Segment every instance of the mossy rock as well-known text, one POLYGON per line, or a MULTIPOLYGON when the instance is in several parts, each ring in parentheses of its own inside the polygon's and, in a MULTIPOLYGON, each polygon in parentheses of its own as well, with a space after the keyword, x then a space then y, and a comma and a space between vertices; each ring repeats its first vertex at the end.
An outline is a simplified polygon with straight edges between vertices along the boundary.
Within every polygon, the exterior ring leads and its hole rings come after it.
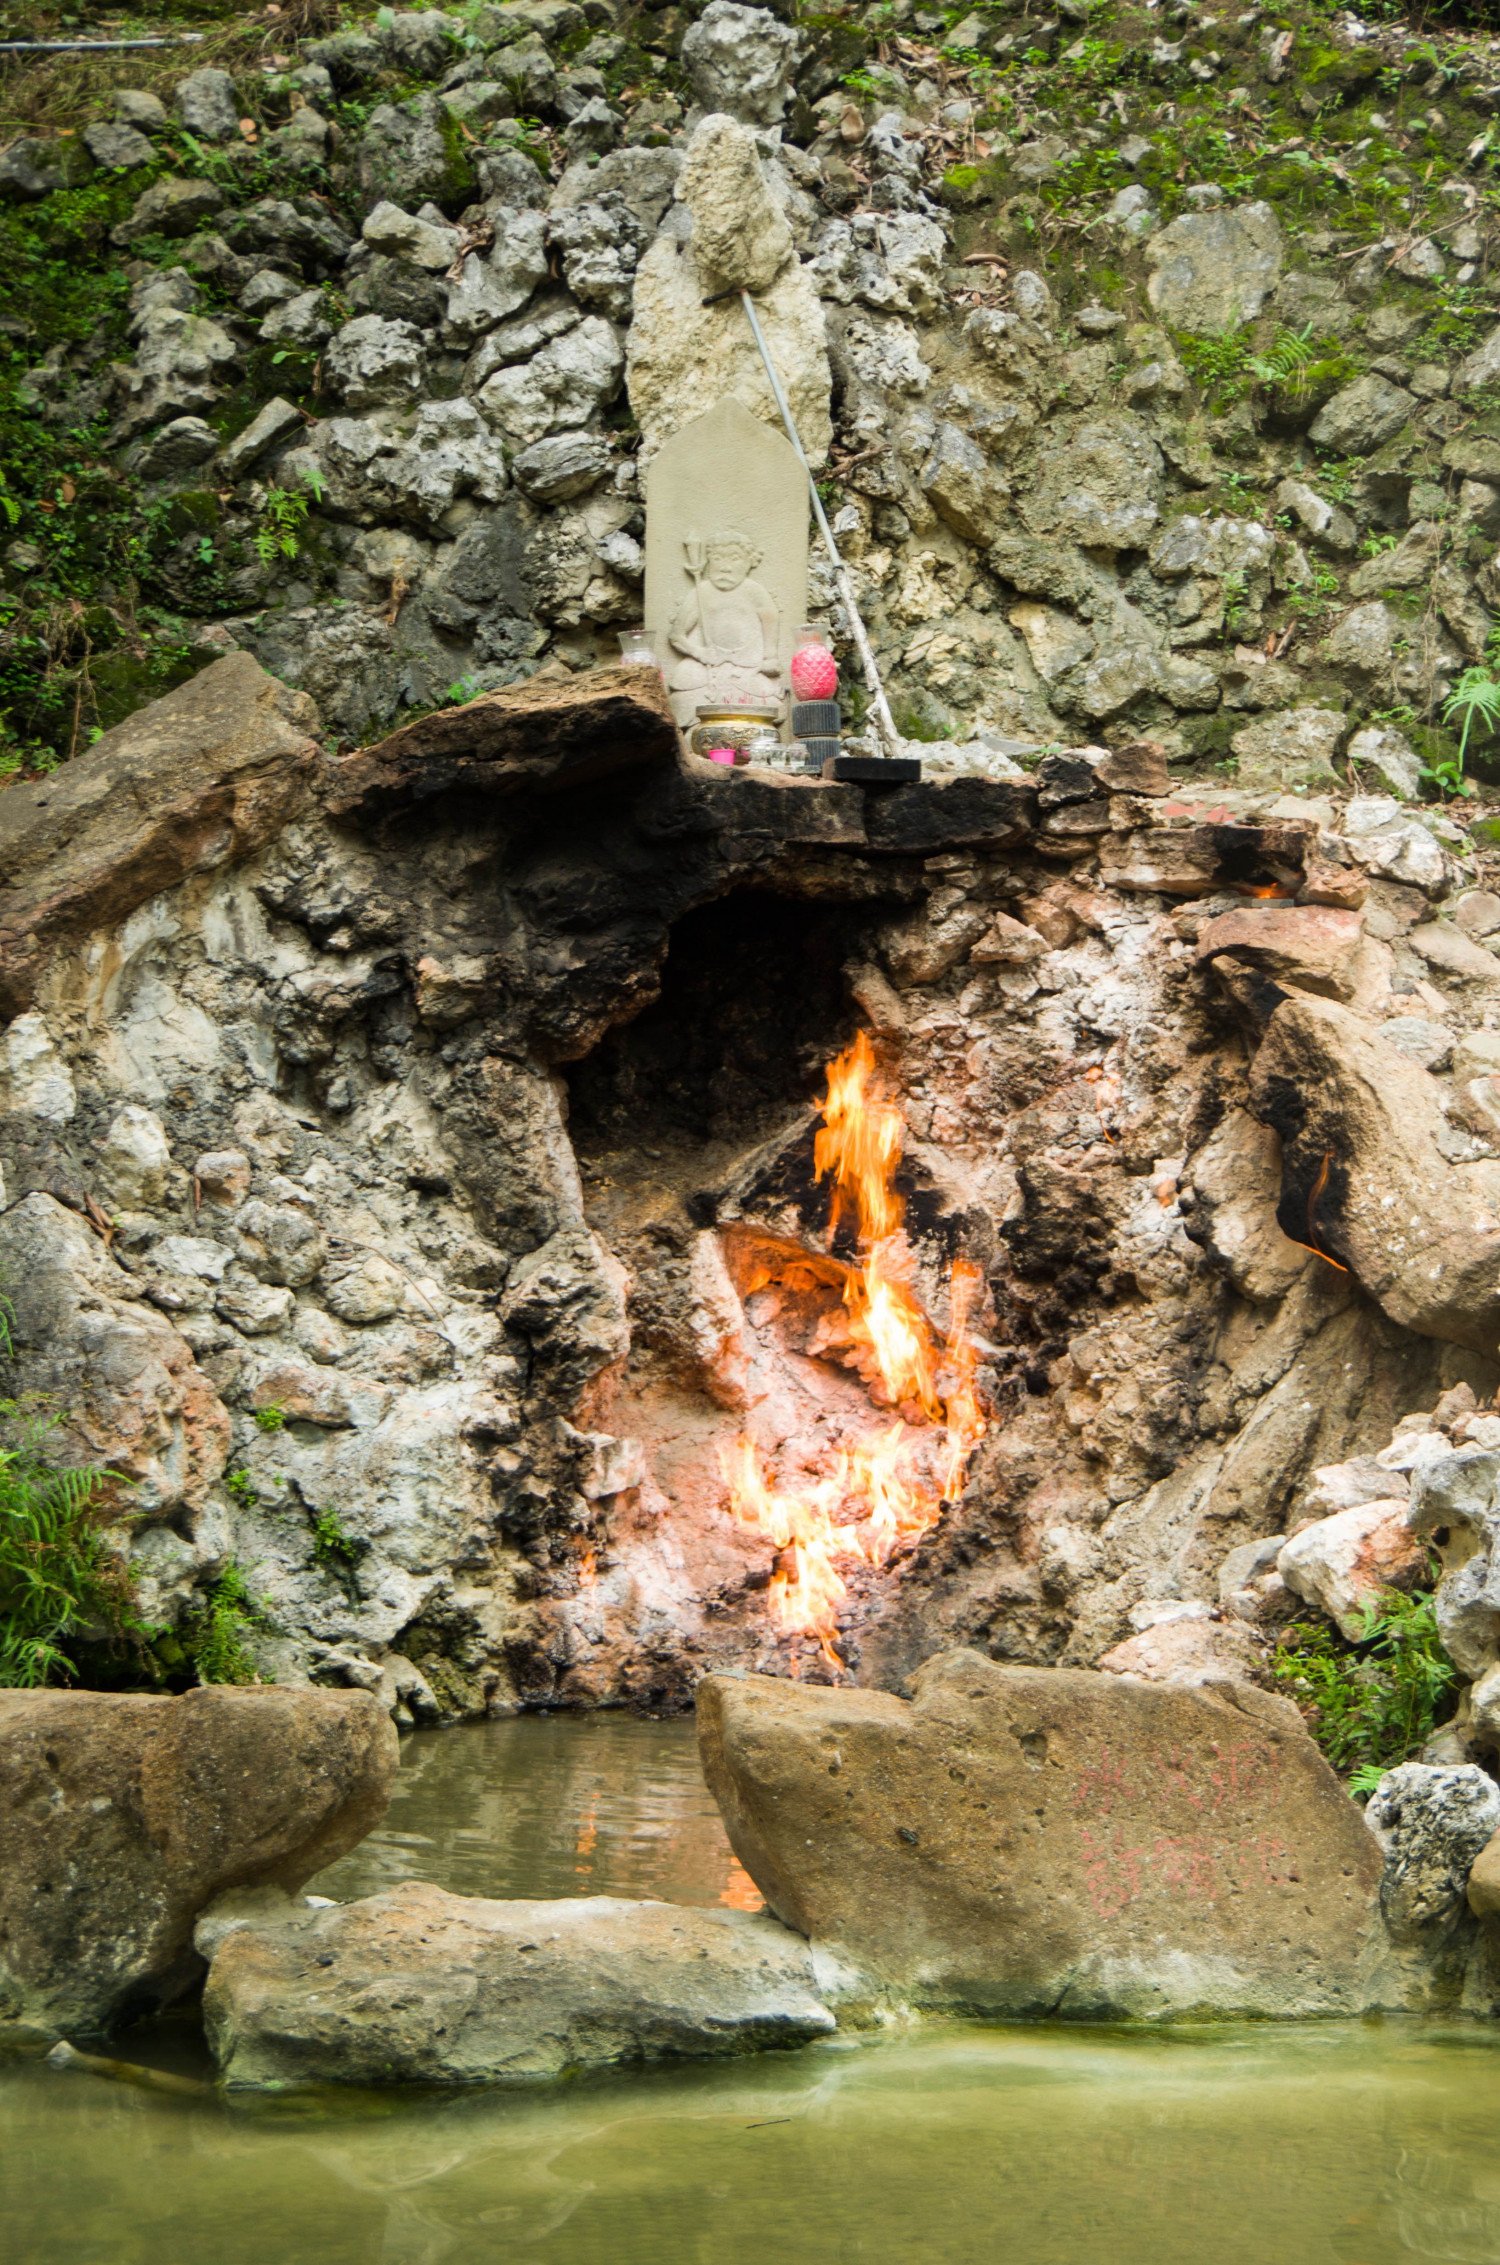
POLYGON ((1341 103, 1353 102, 1371 91, 1378 83, 1384 59, 1377 53, 1364 53, 1336 47, 1326 42, 1304 37, 1295 43, 1290 66, 1300 88, 1324 100, 1335 99, 1341 103))
POLYGON ((939 191, 942 203, 951 210, 960 211, 974 208, 988 201, 994 190, 988 167, 977 164, 961 164, 950 167, 943 176, 939 191))
POLYGON ((163 523, 170 536, 177 537, 213 532, 220 526, 223 514, 222 506, 216 493, 205 489, 179 491, 170 498, 162 514, 163 523))

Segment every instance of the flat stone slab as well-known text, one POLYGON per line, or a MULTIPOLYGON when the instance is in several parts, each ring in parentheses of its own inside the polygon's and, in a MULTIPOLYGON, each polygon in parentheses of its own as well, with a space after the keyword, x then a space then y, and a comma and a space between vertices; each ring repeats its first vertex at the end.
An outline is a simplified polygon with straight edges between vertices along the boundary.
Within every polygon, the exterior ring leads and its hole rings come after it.
POLYGON ((229 1888, 244 1886, 295 1888, 363 1839, 386 1811, 397 1768, 397 1736, 388 1714, 365 1692, 212 1687, 173 1697, 57 1691, 0 1691, 0 2039, 97 2032, 179 1994, 203 1972, 191 1942, 197 1914, 229 1888))
POLYGON ((638 666, 595 670, 568 680, 545 678, 487 694, 466 704, 419 717, 368 748, 344 757, 330 770, 325 806, 333 817, 369 819, 393 814, 457 790, 496 796, 577 788, 631 770, 672 769, 677 759, 677 734, 658 671, 638 666))
POLYGON ((915 1698, 712 1675, 697 1693, 702 1761, 736 1851, 777 1915, 888 1993, 911 2003, 1002 2016, 1157 2017, 1194 2012, 1281 2015, 1350 2012, 1366 2001, 1382 1948, 1377 1906, 1383 1861, 1373 1836, 1287 1702, 1243 1684, 1190 1688, 1129 1682, 1092 1672, 999 1666, 970 1651, 933 1658, 913 1678, 915 1698))
POLYGON ((409 1883, 355 1903, 233 1928, 215 1950, 203 2006, 208 2036, 225 2082, 232 2088, 277 2088, 314 2084, 533 2084, 614 2065, 795 2046, 834 2030, 835 2018, 817 1994, 808 1944, 766 1916, 601 1897, 553 1902, 467 1898, 425 1883, 409 1883))

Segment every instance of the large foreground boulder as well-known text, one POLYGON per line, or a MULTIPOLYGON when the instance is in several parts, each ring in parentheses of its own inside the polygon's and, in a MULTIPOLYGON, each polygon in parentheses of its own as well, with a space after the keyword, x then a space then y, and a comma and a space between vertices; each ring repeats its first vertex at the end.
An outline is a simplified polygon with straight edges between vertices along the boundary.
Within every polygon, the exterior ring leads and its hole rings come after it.
POLYGON ((231 2087, 269 2088, 312 2083, 532 2083, 604 2066, 796 2045, 833 2030, 836 2021, 815 1990, 809 1946, 770 1919, 727 1910, 690 1909, 601 1897, 553 1902, 470 1899, 425 1883, 409 1883, 351 1905, 311 1910, 276 1923, 237 1925, 219 1939, 204 1997, 205 2023, 222 2074, 231 2087))
POLYGON ((1288 1703, 1244 1684, 1189 1689, 1079 1671, 1000 1667, 969 1651, 930 1660, 914 1679, 915 1701, 871 1691, 812 1688, 758 1678, 708 1677, 697 1696, 703 1764, 737 1852, 776 1914, 885 1990, 915 2003, 1005 2016, 1047 2013, 1099 2018, 1210 2011, 1288 2016, 1352 2010, 1364 2001, 1379 1945, 1380 1850, 1288 1703))
POLYGON ((397 1766, 397 1736, 389 1718, 367 1693, 215 1687, 172 1698, 58 1691, 0 1691, 0 2038, 96 2032, 177 1996, 202 1970, 192 1946, 193 1922, 208 1903, 230 1887, 265 1884, 293 1889, 362 1840, 386 1810, 397 1766))

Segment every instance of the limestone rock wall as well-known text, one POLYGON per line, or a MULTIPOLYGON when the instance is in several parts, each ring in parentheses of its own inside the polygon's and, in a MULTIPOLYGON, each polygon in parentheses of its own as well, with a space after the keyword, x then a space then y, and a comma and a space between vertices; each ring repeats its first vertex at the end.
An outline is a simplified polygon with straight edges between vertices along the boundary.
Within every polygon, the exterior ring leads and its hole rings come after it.
MULTIPOLYGON (((707 1667, 790 1664, 764 1616, 770 1547, 732 1519, 716 1454, 755 1397, 787 1389, 774 1320, 734 1287, 736 1237, 772 1233, 815 1252, 827 1220, 809 1165, 820 1067, 860 1026, 873 1030, 908 1123, 907 1189, 921 1289, 939 1314, 955 1248, 983 1267, 981 1379, 992 1417, 963 1496, 916 1549, 854 1576, 840 1644, 859 1680, 894 1686, 931 1652, 961 1641, 1003 1659, 1105 1666, 1169 1680, 1261 1672, 1293 1572, 1274 1568, 1291 1531, 1363 1503, 1404 1521, 1409 1460, 1340 1490, 1418 1409, 1446 1452, 1500 1380, 1487 1334, 1499 1256, 1488 1205, 1500 1129, 1487 1113, 1500 909, 1419 821, 1368 797, 1278 816, 1276 797, 1172 795, 1158 750, 1048 756, 1031 786, 941 773, 895 795, 715 769, 678 753, 658 684, 630 671, 488 696, 348 758, 308 755, 245 656, 230 656, 75 763, 67 791, 103 803, 126 777, 152 807, 181 773, 177 750, 234 682, 264 744, 233 734, 225 760, 296 780, 294 812, 263 841, 183 823, 154 862, 76 837, 69 928, 15 948, 28 1000, 0 1041, 0 1273, 16 1316, 8 1384, 67 1410, 66 1451, 119 1472, 116 1536, 153 1626, 184 1626, 234 1569, 256 1604, 247 1640, 264 1674, 363 1685, 416 1719, 531 1703, 683 1703, 707 1667)), ((61 854, 46 780, 3 797, 10 885, 42 901, 61 854)), ((1338 1609, 1340 1571, 1414 1543, 1362 1538, 1295 1587, 1338 1609)), ((214 750, 199 747, 193 789, 206 809, 222 794, 214 750)), ((1489 1625, 1477 1604, 1461 1668, 1482 1681, 1489 1625)))
POLYGON ((0 155, 0 230, 19 281, 13 376, 27 441, 6 481, 22 515, 4 551, 19 746, 70 754, 171 678, 236 643, 315 699, 327 730, 349 743, 448 697, 602 659, 642 609, 642 464, 676 423, 726 392, 775 417, 733 286, 749 280, 848 555, 903 728, 989 763, 1045 743, 1154 732, 1178 759, 1236 764, 1243 779, 1325 784, 1346 754, 1370 784, 1416 794, 1421 760, 1452 754, 1441 709, 1462 668, 1482 660, 1497 590, 1500 456, 1490 392, 1498 352, 1483 293, 1494 233, 1481 186, 1497 60, 1492 40, 1289 11, 1287 30, 1111 7, 1078 26, 997 9, 964 18, 899 0, 878 21, 838 8, 800 25, 736 0, 685 9, 513 0, 464 12, 404 11, 183 75, 165 57, 158 87, 60 94, 41 131, 0 155), (81 628, 56 615, 66 597, 99 601, 81 628))

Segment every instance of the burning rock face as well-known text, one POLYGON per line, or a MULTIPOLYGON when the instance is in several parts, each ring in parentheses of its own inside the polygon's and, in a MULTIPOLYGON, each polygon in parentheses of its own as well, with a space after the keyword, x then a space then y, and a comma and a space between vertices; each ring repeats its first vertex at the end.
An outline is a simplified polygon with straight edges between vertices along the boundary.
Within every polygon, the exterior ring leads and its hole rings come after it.
MULTIPOLYGON (((771 1541, 779 1551, 767 1598, 771 1619, 783 1634, 813 1635, 830 1666, 844 1665, 835 1642, 839 1612, 850 1596, 838 1562, 883 1566, 901 1544, 925 1533, 961 1490, 970 1454, 986 1429, 976 1382, 977 1349, 966 1327, 981 1281, 972 1261, 955 1260, 950 1278, 948 1327, 941 1342, 912 1284, 912 1260, 903 1232, 904 1205, 894 1183, 905 1132, 900 1108, 883 1093, 870 1036, 864 1032, 831 1065, 814 1154, 816 1178, 831 1180, 830 1244, 845 1225, 858 1243, 859 1262, 833 1269, 840 1305, 818 1312, 802 1357, 823 1356, 857 1372, 872 1401, 898 1411, 894 1421, 814 1444, 798 1437, 764 1442, 748 1428, 719 1453, 735 1517, 771 1541), (768 1479, 764 1460, 774 1456, 783 1473, 821 1466, 812 1480, 768 1479)), ((752 1300, 776 1288, 789 1303, 830 1289, 830 1271, 791 1254, 783 1265, 746 1251, 740 1288, 752 1300)))
POLYGON ((1078 750, 1043 761, 1034 783, 942 774, 886 795, 686 764, 645 671, 526 687, 431 717, 325 772, 236 658, 44 783, 7 794, 0 846, 15 914, 0 930, 0 987, 14 1017, 0 1044, 1 1257, 16 1312, 16 1388, 58 1390, 79 1459, 151 1453, 152 1496, 122 1539, 153 1620, 187 1623, 230 1558, 266 1609, 263 1672, 392 1688, 427 1715, 523 1704, 686 1704, 705 1670, 734 1665, 894 1686, 934 1651, 966 1643, 1001 1658, 1166 1672, 1187 1628, 1195 1651, 1270 1580, 1220 1576, 1317 1512, 1315 1471, 1382 1448, 1399 1416, 1463 1381, 1483 1401, 1496 1390, 1488 1039, 1491 898, 1459 898, 1457 926, 1369 850, 1241 796, 1172 800, 1163 768, 1078 750), (99 1281, 121 1342, 159 1346, 165 1398, 97 1359, 99 1281), (230 681, 238 738, 206 696, 230 681), (335 1568, 319 1536, 331 1513, 345 1544, 335 1568))

